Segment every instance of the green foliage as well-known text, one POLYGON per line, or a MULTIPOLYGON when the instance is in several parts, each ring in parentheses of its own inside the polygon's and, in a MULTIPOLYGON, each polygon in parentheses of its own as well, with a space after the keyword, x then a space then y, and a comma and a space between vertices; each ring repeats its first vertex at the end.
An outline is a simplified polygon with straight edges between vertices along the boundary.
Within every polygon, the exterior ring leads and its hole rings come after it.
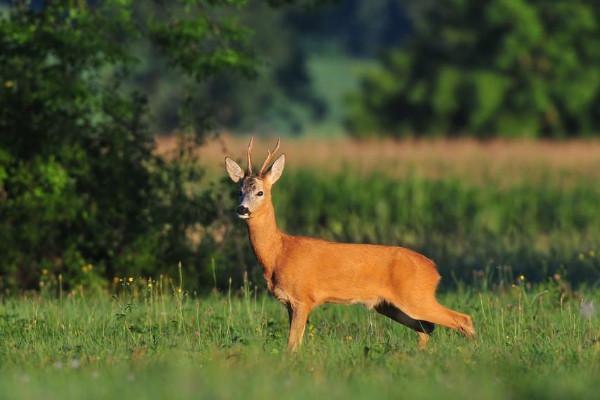
POLYGON ((505 291, 462 291, 440 294, 442 304, 472 315, 479 334, 476 342, 470 343, 447 328, 437 327, 425 351, 416 351, 416 333, 360 306, 323 306, 312 310, 303 348, 297 355, 286 354, 285 347, 288 327, 287 311, 272 298, 255 294, 250 283, 241 288, 239 297, 229 292, 200 299, 187 291, 184 277, 183 290, 172 295, 169 282, 157 281, 151 288, 139 281, 116 287, 114 298, 106 294, 89 297, 76 292, 59 300, 42 296, 34 301, 19 298, 5 299, 0 306, 0 390, 6 398, 75 398, 100 399, 125 397, 195 399, 199 398, 246 399, 296 399, 337 397, 347 399, 445 398, 468 399, 559 398, 594 398, 599 390, 600 356, 597 337, 599 319, 592 306, 600 301, 597 291, 589 290, 575 293, 557 282, 531 286, 525 280, 505 291))
MULTIPOLYGON (((52 1, 35 8, 26 1, 14 0, 0 15, 0 171, 0 281, 5 287, 36 288, 42 272, 62 276, 66 286, 82 281, 84 271, 111 279, 118 274, 153 274, 178 263, 209 262, 202 258, 209 253, 190 242, 190 231, 198 224, 208 224, 216 217, 214 203, 203 193, 192 193, 188 186, 200 182, 201 171, 182 156, 166 162, 153 154, 153 139, 147 128, 148 112, 145 95, 124 90, 121 83, 136 69, 136 61, 130 54, 131 43, 143 40, 163 53, 171 66, 196 82, 223 71, 251 72, 256 62, 247 45, 248 30, 227 19, 218 16, 218 7, 242 7, 246 1, 179 1, 179 13, 161 13, 159 1, 154 18, 138 24, 130 1, 114 0, 92 5, 78 1, 52 1)), ((194 121, 192 117, 181 120, 188 133, 205 121, 194 121)), ((206 131, 195 131, 195 139, 202 139, 206 131)), ((190 116, 189 108, 182 116, 190 116)))
POLYGON ((596 134, 600 129, 600 54, 596 49, 600 47, 600 6, 587 1, 504 0, 500 1, 445 0, 440 2, 411 2, 414 30, 406 48, 387 51, 380 66, 364 76, 360 91, 349 96, 348 129, 353 136, 389 135, 396 136, 416 135, 471 134, 481 137, 498 136, 564 137, 596 134))

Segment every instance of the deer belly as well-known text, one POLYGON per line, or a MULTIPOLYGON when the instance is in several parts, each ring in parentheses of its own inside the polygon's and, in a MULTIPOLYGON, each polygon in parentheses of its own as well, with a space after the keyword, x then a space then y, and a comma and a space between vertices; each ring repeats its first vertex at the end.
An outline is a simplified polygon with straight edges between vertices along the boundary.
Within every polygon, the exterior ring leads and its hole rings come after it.
POLYGON ((373 297, 369 296, 350 296, 346 297, 338 296, 328 296, 323 299, 322 303, 348 304, 362 304, 366 307, 370 309, 374 307, 378 304, 384 301, 384 299, 380 297, 374 296, 373 297))
POLYGON ((386 296, 385 286, 378 281, 365 276, 365 279, 358 279, 353 276, 349 277, 342 276, 338 279, 325 279, 321 282, 328 284, 322 284, 315 292, 315 297, 318 303, 358 304, 364 304, 366 307, 371 308, 382 302, 386 296))

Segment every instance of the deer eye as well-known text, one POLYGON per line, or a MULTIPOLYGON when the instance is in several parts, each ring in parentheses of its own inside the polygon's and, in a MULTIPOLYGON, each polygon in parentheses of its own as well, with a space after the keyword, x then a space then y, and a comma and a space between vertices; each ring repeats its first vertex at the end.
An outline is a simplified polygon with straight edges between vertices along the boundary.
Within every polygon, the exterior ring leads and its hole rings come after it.
POLYGON ((263 196, 263 191, 259 191, 257 194, 257 196, 263 196))

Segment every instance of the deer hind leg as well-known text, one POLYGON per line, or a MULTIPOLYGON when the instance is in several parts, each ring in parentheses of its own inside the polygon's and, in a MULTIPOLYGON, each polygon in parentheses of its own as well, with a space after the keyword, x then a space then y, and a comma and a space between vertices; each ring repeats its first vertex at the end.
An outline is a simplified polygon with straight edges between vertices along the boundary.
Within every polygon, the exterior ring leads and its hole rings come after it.
POLYGON ((304 332, 311 306, 306 304, 289 304, 287 305, 290 322, 290 329, 288 343, 288 348, 293 352, 297 352, 302 343, 304 332))
POLYGON ((476 336, 471 317, 468 315, 457 312, 447 308, 438 303, 436 299, 433 298, 428 301, 417 301, 405 308, 406 312, 410 314, 410 316, 416 319, 428 321, 432 323, 455 329, 460 332, 465 336, 470 338, 476 336))
POLYGON ((433 323, 427 321, 414 319, 410 317, 400 309, 392 304, 387 302, 383 302, 375 306, 374 309, 379 313, 416 331, 419 337, 418 348, 422 349, 426 348, 430 335, 433 331, 435 326, 433 323))

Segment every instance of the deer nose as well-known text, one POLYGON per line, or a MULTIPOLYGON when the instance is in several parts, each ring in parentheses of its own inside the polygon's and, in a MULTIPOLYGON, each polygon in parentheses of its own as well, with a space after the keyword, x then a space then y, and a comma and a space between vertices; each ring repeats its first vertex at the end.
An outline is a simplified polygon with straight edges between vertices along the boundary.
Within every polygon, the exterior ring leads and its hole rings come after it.
POLYGON ((240 205, 237 209, 238 216, 239 215, 250 215, 250 210, 246 207, 240 205))

